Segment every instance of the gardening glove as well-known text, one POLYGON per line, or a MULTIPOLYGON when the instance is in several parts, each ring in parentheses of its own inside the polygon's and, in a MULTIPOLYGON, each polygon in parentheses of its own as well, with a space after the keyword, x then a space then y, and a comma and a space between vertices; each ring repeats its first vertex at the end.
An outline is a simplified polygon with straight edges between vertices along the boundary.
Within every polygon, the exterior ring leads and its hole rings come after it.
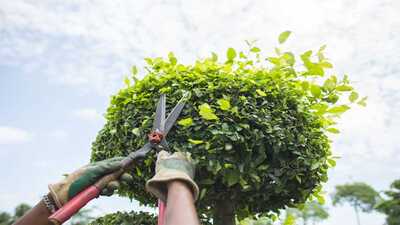
MULTIPOLYGON (((58 208, 61 207, 76 195, 91 185, 95 183, 101 178, 106 175, 115 172, 121 168, 121 160, 125 157, 116 157, 113 158, 89 164, 81 168, 66 176, 66 178, 59 182, 54 184, 49 185, 50 194, 58 208)), ((113 194, 115 190, 119 187, 120 181, 124 183, 129 183, 133 180, 132 176, 127 173, 125 173, 120 176, 119 181, 112 181, 108 183, 106 187, 101 191, 101 195, 105 195, 109 196, 113 194)))
POLYGON ((156 163, 156 173, 154 177, 147 181, 146 186, 146 190, 165 202, 166 202, 167 198, 167 184, 169 181, 178 180, 184 181, 191 189, 195 200, 197 200, 199 192, 199 189, 197 185, 194 181, 195 170, 195 166, 189 154, 178 152, 171 154, 165 151, 161 151, 158 155, 156 163))

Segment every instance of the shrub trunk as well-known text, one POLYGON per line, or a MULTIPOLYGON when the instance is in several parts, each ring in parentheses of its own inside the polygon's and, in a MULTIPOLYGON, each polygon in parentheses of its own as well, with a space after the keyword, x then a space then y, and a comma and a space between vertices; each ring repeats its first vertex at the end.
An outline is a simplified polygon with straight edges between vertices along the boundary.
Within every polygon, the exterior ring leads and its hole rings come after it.
POLYGON ((234 204, 231 200, 227 199, 225 200, 218 200, 215 204, 215 206, 213 216, 213 225, 235 225, 235 215, 234 204))

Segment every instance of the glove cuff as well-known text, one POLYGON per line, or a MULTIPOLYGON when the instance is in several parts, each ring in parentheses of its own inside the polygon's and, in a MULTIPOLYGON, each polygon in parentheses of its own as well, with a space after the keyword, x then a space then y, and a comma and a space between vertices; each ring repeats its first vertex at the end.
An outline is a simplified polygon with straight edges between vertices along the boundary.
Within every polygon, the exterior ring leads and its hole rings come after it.
MULTIPOLYGON (((57 193, 59 193, 61 188, 62 188, 62 185, 53 184, 49 184, 48 186, 49 192, 54 202, 58 208, 61 208, 63 205, 62 197, 60 198, 57 193)), ((68 197, 64 196, 64 200, 65 199, 68 197)))
POLYGON ((168 195, 167 183, 174 180, 179 180, 185 182, 190 188, 193 194, 193 195, 195 202, 198 198, 199 193, 199 189, 197 185, 190 176, 186 173, 181 171, 170 169, 164 169, 160 171, 153 177, 153 178, 147 181, 146 186, 146 190, 151 193, 158 198, 165 202, 167 201, 167 193, 168 195))

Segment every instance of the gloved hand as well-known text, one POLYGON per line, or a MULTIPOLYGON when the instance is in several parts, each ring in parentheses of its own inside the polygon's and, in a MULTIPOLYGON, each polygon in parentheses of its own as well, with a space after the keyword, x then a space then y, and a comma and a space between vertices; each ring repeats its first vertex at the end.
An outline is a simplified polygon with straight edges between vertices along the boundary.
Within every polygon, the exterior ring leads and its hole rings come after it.
POLYGON ((185 182, 191 189, 195 200, 197 200, 199 193, 199 189, 197 185, 194 181, 195 171, 195 166, 189 154, 185 154, 180 152, 176 152, 171 154, 165 151, 161 151, 158 155, 156 165, 156 173, 154 177, 147 181, 146 186, 146 190, 165 202, 166 202, 167 198, 167 183, 173 180, 180 180, 185 182))
MULTIPOLYGON (((89 164, 81 168, 66 176, 66 178, 59 182, 54 184, 49 185, 50 194, 58 208, 61 207, 77 194, 98 181, 102 177, 108 174, 115 172, 121 168, 121 160, 125 157, 117 157, 109 159, 89 164)), ((102 190, 101 194, 109 196, 113 194, 115 190, 119 187, 119 181, 125 182, 127 183, 132 182, 133 178, 127 173, 122 174, 118 181, 113 181, 107 184, 107 187, 102 190)))

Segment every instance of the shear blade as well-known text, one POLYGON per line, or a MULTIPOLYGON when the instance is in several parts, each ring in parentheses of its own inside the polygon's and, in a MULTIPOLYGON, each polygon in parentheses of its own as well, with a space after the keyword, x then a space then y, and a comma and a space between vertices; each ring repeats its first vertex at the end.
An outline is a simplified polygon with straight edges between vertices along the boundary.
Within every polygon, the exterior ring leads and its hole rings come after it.
POLYGON ((153 123, 153 130, 157 131, 164 132, 165 116, 166 112, 166 98, 165 94, 162 94, 157 104, 155 119, 153 123))
POLYGON ((185 105, 185 104, 183 97, 173 109, 171 113, 170 113, 165 121, 165 125, 164 136, 166 136, 175 123, 180 114, 182 110, 185 105))

